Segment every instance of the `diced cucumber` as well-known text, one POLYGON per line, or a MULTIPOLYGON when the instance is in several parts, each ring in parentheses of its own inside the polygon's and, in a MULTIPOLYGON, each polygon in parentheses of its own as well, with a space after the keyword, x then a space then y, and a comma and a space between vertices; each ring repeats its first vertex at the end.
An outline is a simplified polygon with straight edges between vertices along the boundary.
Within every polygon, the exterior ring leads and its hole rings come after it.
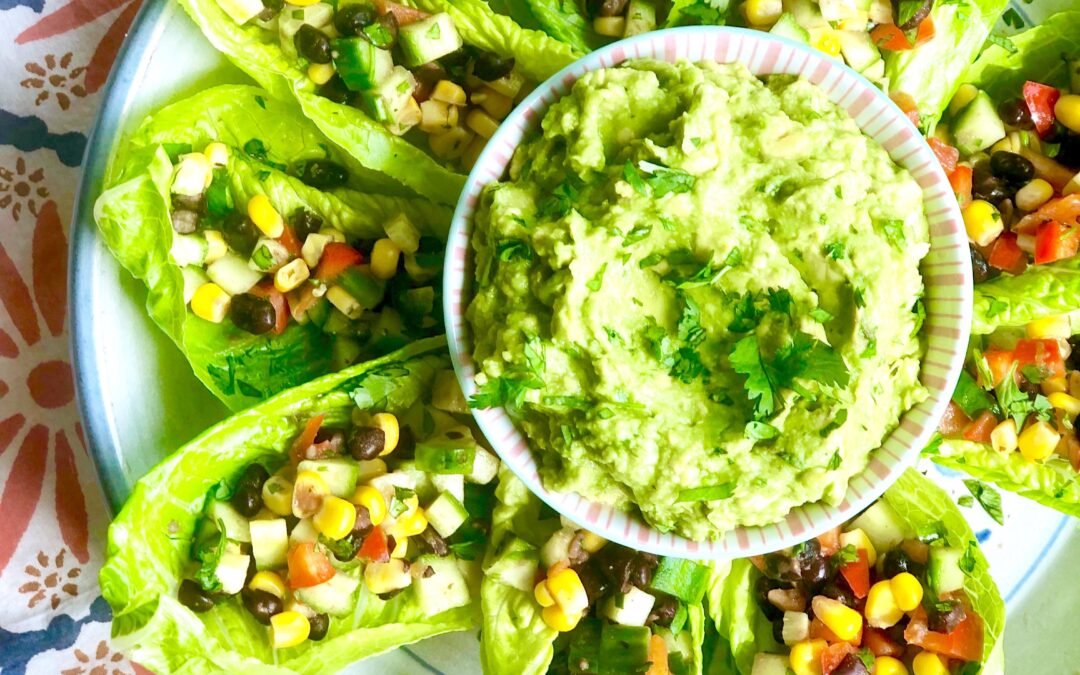
POLYGON ((435 290, 431 285, 417 288, 411 288, 399 294, 395 300, 397 306, 406 322, 413 326, 422 327, 424 319, 431 316, 434 310, 435 302, 435 290))
POLYGON ((294 40, 296 34, 303 25, 309 25, 325 32, 332 27, 334 11, 333 6, 327 3, 320 2, 303 7, 290 5, 280 12, 278 22, 279 44, 286 57, 290 60, 294 60, 298 58, 294 40))
POLYGON ((520 538, 514 537, 508 542, 504 542, 502 552, 495 562, 488 566, 484 571, 486 577, 503 584, 522 591, 531 593, 534 588, 538 565, 537 554, 535 548, 520 538))
POLYGON ((781 655, 761 652, 755 655, 750 675, 786 675, 789 671, 789 657, 781 655))
POLYGON ((940 595, 963 589, 965 582, 965 575, 960 566, 963 550, 954 547, 942 546, 931 546, 927 568, 927 582, 936 595, 940 595))
POLYGON ((387 235, 404 253, 409 254, 414 253, 418 250, 421 235, 419 231, 411 222, 405 214, 399 213, 383 227, 387 235))
POLYGON ((257 242, 249 261, 249 267, 256 271, 263 273, 272 273, 289 261, 291 254, 282 242, 262 236, 257 242))
POLYGON ((857 11, 856 0, 819 0, 819 5, 822 17, 825 21, 836 22, 852 17, 857 11))
POLYGON ((182 234, 174 233, 169 255, 178 266, 201 265, 205 260, 209 249, 209 245, 205 237, 200 234, 182 234))
POLYGON ((190 302, 196 290, 205 283, 209 282, 209 278, 201 267, 191 266, 186 266, 181 269, 184 286, 183 292, 185 305, 190 302))
POLYGON ((450 537, 469 517, 468 511, 457 497, 447 492, 443 492, 424 510, 429 523, 443 538, 450 537))
POLYGON ((372 309, 381 302, 385 294, 385 282, 373 278, 358 266, 354 266, 347 269, 338 276, 337 283, 365 309, 372 309))
POLYGON ((403 112, 408 105, 417 86, 416 80, 412 73, 401 66, 394 66, 389 74, 379 80, 374 88, 363 92, 362 98, 370 115, 376 120, 385 124, 395 124, 401 120, 403 112))
POLYGON ((400 27, 399 32, 399 43, 404 61, 404 65, 411 68, 430 63, 463 47, 463 41, 458 32, 450 15, 446 13, 439 13, 422 20, 400 27))
POLYGON ((235 551, 227 551, 222 554, 214 573, 221 585, 223 594, 231 595, 238 593, 243 589, 250 563, 250 556, 235 551))
POLYGON ((238 24, 242 25, 259 15, 265 9, 262 0, 217 0, 219 6, 230 18, 238 24))
POLYGON ((357 462, 346 458, 331 458, 319 460, 303 460, 297 466, 297 472, 313 471, 319 474, 326 482, 332 495, 345 499, 350 498, 355 491, 360 472, 357 462))
POLYGON ((627 593, 613 595, 606 600, 602 608, 602 612, 605 617, 618 624, 626 626, 644 626, 655 602, 655 597, 641 590, 635 586, 631 586, 627 593))
POLYGON ((467 402, 453 370, 447 369, 436 373, 432 389, 432 406, 450 413, 468 414, 469 410, 467 402))
POLYGON ((808 31, 814 29, 828 26, 829 25, 822 16, 821 12, 817 3, 812 0, 783 0, 782 5, 783 10, 792 14, 798 24, 808 31))
POLYGON ((908 535, 910 529, 907 524, 885 500, 878 500, 846 527, 848 531, 859 529, 863 530, 876 550, 878 556, 882 556, 887 552, 898 546, 908 535))
POLYGON ((464 502, 465 496, 465 483, 463 475, 447 474, 445 475, 435 475, 431 476, 431 481, 435 489, 441 493, 448 493, 454 497, 460 502, 464 502))
POLYGON ((231 295, 243 294, 251 290, 263 277, 261 273, 251 269, 246 261, 234 253, 230 252, 209 265, 206 271, 211 280, 231 295))
POLYGON ((417 489, 416 475, 414 473, 399 470, 375 477, 368 481, 369 485, 379 490, 388 506, 394 497, 396 492, 395 488, 404 488, 415 492, 417 489))
POLYGON ((477 446, 472 469, 470 473, 465 476, 468 482, 479 484, 486 484, 492 481, 498 473, 500 463, 498 457, 481 446, 477 446))
POLYGON ((227 538, 232 541, 246 543, 251 541, 250 529, 248 520, 243 516, 227 501, 217 500, 210 505, 207 513, 210 520, 225 532, 227 538))
POLYGON ((885 76, 885 64, 884 59, 880 59, 866 68, 862 73, 865 77, 873 82, 878 83, 884 82, 885 76))
POLYGON ((693 658, 694 649, 691 631, 687 630, 681 630, 677 633, 670 630, 670 628, 658 626, 654 626, 653 630, 663 638, 668 649, 669 655, 681 655, 687 659, 693 658))
POLYGON ((451 430, 445 434, 416 443, 415 455, 418 468, 428 473, 437 474, 471 474, 475 461, 477 445, 467 427, 451 430))
POLYGON ((643 672, 648 664, 648 647, 651 636, 651 630, 644 626, 626 626, 615 624, 604 624, 601 629, 600 654, 601 672, 606 674, 643 672))
POLYGON ((353 596, 359 586, 360 580, 350 574, 339 571, 332 577, 323 583, 305 588, 295 589, 294 593, 300 601, 317 612, 338 616, 351 612, 354 606, 353 596))
POLYGON ((252 520, 249 525, 252 548, 252 554, 255 559, 257 569, 262 570, 273 569, 285 567, 289 544, 289 536, 286 521, 282 518, 266 520, 252 520))
POLYGON ((845 31, 836 32, 840 43, 842 55, 849 66, 860 73, 865 73, 876 63, 883 60, 880 51, 874 43, 869 33, 862 31, 845 31))
POLYGON ((393 68, 392 54, 388 50, 376 48, 370 41, 358 36, 335 39, 332 44, 332 57, 335 68, 347 87, 354 91, 364 91, 374 88, 380 82, 389 76, 393 68))
POLYGON ((872 23, 879 24, 884 24, 893 23, 894 19, 893 10, 893 4, 891 0, 870 0, 868 9, 869 19, 872 23))
POLYGON ((951 127, 957 147, 962 154, 967 156, 988 148, 1006 136, 1004 125, 991 98, 984 91, 980 91, 956 116, 951 127))
POLYGON ((319 533, 310 518, 303 518, 293 528, 289 536, 290 545, 309 542, 313 543, 318 541, 319 533))
POLYGON ((356 462, 358 469, 357 485, 364 484, 374 477, 383 475, 387 473, 387 466, 384 460, 376 458, 371 460, 359 460, 356 462))
POLYGON ((553 565, 568 558, 569 554, 569 545, 576 532, 576 527, 570 526, 561 529, 553 533, 544 544, 541 549, 540 556, 541 562, 545 568, 549 568, 553 565))
MULTIPOLYGON (((587 667, 579 667, 569 671, 576 674, 596 675, 600 672, 599 651, 601 636, 601 620, 586 616, 573 631, 569 633, 568 664, 580 664, 587 667)), ((561 672, 553 668, 551 669, 556 672, 561 672)), ((637 672, 632 670, 626 672, 637 672)))
POLYGON ((429 575, 420 574, 414 583, 416 596, 425 615, 430 617, 451 609, 467 605, 472 601, 466 581, 452 556, 442 558, 432 555, 420 556, 415 564, 425 565, 435 572, 429 575))
POLYGON ((657 28, 657 11, 656 6, 652 0, 629 0, 626 16, 626 23, 623 37, 629 37, 649 32, 657 28))
POLYGON ((200 153, 190 153, 181 156, 174 170, 171 186, 171 192, 175 194, 195 197, 203 194, 212 178, 212 167, 204 154, 200 153))
POLYGON ((336 335, 332 347, 332 366, 334 371, 339 371, 355 363, 360 357, 362 353, 362 347, 358 341, 345 335, 336 335))
POLYGON ((793 13, 789 12, 784 12, 770 30, 771 34, 790 39, 803 44, 808 44, 810 39, 809 32, 799 24, 793 13))
POLYGON ((412 486, 411 488, 416 494, 421 503, 426 503, 432 501, 438 496, 438 492, 434 487, 431 481, 431 475, 419 468, 415 461, 404 461, 399 463, 395 473, 406 475, 412 486))

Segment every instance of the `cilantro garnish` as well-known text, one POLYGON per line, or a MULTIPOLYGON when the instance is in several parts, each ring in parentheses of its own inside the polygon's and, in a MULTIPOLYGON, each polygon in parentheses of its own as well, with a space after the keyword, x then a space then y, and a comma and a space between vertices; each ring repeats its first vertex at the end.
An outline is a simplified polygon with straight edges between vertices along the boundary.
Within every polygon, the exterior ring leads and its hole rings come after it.
POLYGON ((1004 525, 1004 519, 1001 501, 1001 495, 996 489, 977 480, 971 479, 964 479, 964 484, 972 495, 989 515, 1000 525, 1004 525))
POLYGON ((849 379, 849 372, 841 356, 828 345, 805 333, 797 332, 791 340, 781 347, 770 357, 762 353, 757 336, 748 336, 738 341, 730 354, 730 362, 735 372, 747 376, 744 385, 749 400, 755 405, 754 416, 759 420, 769 417, 782 405, 780 390, 787 388, 800 390, 795 381, 801 379, 816 381, 821 383, 846 385, 849 379))
POLYGON ((528 261, 532 260, 533 252, 529 244, 520 239, 505 239, 496 244, 496 254, 499 260, 505 262, 516 260, 521 260, 528 261))
POLYGON ((573 209, 574 203, 578 196, 581 181, 575 177, 569 177, 553 190, 552 194, 540 202, 538 209, 538 215, 542 218, 560 219, 565 216, 573 209))
POLYGON ((779 436, 780 430, 774 426, 765 422, 757 421, 749 421, 745 427, 745 434, 746 438, 756 441, 770 440, 779 436))
POLYGON ((846 247, 844 243, 839 241, 837 242, 833 242, 826 244, 823 248, 823 252, 825 255, 833 260, 839 260, 846 256, 846 247))

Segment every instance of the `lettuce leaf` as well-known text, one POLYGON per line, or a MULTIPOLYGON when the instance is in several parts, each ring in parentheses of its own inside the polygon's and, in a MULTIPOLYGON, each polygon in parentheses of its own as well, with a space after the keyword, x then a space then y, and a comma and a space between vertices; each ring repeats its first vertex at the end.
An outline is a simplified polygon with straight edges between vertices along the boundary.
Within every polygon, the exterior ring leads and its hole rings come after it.
POLYGON ((581 5, 582 0, 525 0, 533 15, 546 32, 556 39, 571 46, 575 51, 585 54, 606 44, 612 40, 596 33, 591 22, 585 14, 581 5))
MULTIPOLYGON (((331 338, 312 325, 291 324, 281 335, 255 336, 235 328, 230 322, 214 324, 190 315, 183 300, 183 276, 168 254, 174 237, 169 214, 172 164, 166 148, 178 144, 201 148, 214 139, 232 144, 228 169, 233 202, 244 203, 253 193, 265 193, 287 213, 300 206, 321 216, 328 224, 358 238, 373 238, 382 234, 382 226, 391 216, 402 212, 429 234, 446 237, 450 214, 447 209, 416 198, 392 197, 339 188, 331 192, 319 192, 275 167, 314 157, 326 157, 348 163, 347 157, 324 142, 313 125, 292 108, 251 87, 218 87, 161 110, 141 127, 110 168, 111 182, 95 204, 95 219, 104 242, 123 267, 148 287, 147 312, 187 356, 197 377, 231 409, 238 410, 296 384, 326 373, 331 369, 331 338), (263 140, 268 156, 261 161, 247 156, 240 147, 253 138, 263 140)), ((365 184, 367 176, 350 177, 355 184, 365 184)))
POLYGON ((326 639, 275 652, 269 646, 266 627, 256 622, 236 598, 226 600, 207 613, 197 615, 178 602, 175 591, 189 568, 189 546, 209 491, 253 462, 282 455, 311 414, 325 413, 330 424, 347 422, 355 401, 375 401, 374 409, 401 412, 428 395, 436 371, 450 367, 444 337, 422 340, 396 353, 292 389, 216 425, 166 459, 136 484, 131 496, 109 528, 107 558, 99 577, 102 593, 114 611, 113 634, 116 644, 135 660, 158 673, 191 672, 325 673, 339 670, 353 661, 434 635, 470 628, 477 608, 469 605, 426 617, 412 593, 403 593, 386 602, 362 589, 353 615, 333 619, 326 639))
POLYGON ((1066 11, 1052 15, 1040 24, 1009 38, 1018 50, 1012 53, 1000 46, 994 45, 988 47, 979 57, 965 75, 965 80, 988 92, 995 102, 1018 96, 1024 82, 1029 79, 1036 79, 1041 82, 1059 87, 1069 87, 1069 76, 1066 59, 1080 59, 1080 33, 1075 29, 1080 23, 1080 11, 1066 11))
POLYGON ((979 54, 992 30, 1007 6, 1007 0, 959 0, 955 2, 936 2, 931 14, 936 30, 935 38, 917 48, 905 51, 884 52, 885 63, 890 92, 902 92, 913 96, 924 125, 931 130, 947 107, 958 87, 964 80, 965 72, 979 54))
POLYGON ((1080 256, 1053 263, 1031 266, 1021 275, 1005 275, 974 286, 972 333, 979 335, 991 333, 998 328, 1023 326, 1036 319, 1073 312, 1080 307, 1080 256))
MULTIPOLYGON (((999 592, 990 574, 988 563, 977 546, 974 534, 950 496, 942 489, 913 469, 909 469, 882 496, 910 526, 912 535, 921 527, 941 522, 947 545, 963 548, 973 545, 974 569, 966 578, 965 590, 974 608, 984 621, 984 658, 981 672, 985 675, 999 675, 1004 672, 1003 639, 1005 608, 999 592)), ((759 573, 747 559, 731 561, 729 569, 725 565, 715 566, 709 593, 708 609, 720 634, 724 649, 718 650, 719 665, 733 665, 735 672, 749 675, 755 654, 760 651, 779 652, 780 648, 772 638, 771 625, 754 601, 753 587, 759 573)))

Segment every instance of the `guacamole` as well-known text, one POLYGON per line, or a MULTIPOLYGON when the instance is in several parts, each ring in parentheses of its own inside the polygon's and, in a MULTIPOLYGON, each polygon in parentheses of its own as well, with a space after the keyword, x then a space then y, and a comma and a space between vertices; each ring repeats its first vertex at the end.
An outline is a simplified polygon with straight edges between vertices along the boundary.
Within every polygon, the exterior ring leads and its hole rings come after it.
POLYGON ((540 132, 517 148, 506 180, 486 187, 474 223, 475 294, 468 310, 478 371, 474 407, 506 406, 532 444, 546 487, 638 510, 651 525, 702 541, 738 526, 774 523, 798 505, 819 500, 836 503, 905 411, 927 396, 919 380, 923 284, 918 265, 930 248, 920 186, 815 85, 788 75, 757 79, 744 66, 640 60, 585 75, 545 114, 540 132))

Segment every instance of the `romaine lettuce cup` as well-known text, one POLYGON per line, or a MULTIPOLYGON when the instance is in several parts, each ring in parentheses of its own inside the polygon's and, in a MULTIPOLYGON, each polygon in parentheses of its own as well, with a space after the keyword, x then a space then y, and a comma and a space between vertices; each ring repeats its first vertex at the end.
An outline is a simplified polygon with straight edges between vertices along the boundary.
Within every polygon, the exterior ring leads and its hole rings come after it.
POLYGON ((495 13, 484 0, 410 0, 405 6, 386 1, 326 3, 243 0, 181 0, 184 7, 213 45, 278 99, 297 101, 303 111, 331 141, 350 153, 360 162, 440 204, 455 205, 472 161, 511 106, 533 85, 545 80, 576 58, 572 48, 538 31, 523 29, 508 17, 495 13))
POLYGON ((922 667, 945 665, 947 671, 914 668, 914 672, 1003 673, 1004 605, 970 528, 948 494, 911 468, 876 503, 844 527, 788 551, 717 566, 708 595, 709 612, 721 637, 714 667, 742 675, 825 673, 912 672, 912 659, 924 660, 922 667))
POLYGON ((442 338, 430 338, 382 358, 295 388, 218 424, 181 449, 140 480, 110 529, 106 562, 100 574, 102 593, 113 609, 113 639, 135 660, 158 673, 188 672, 329 673, 361 658, 438 634, 471 628, 478 617, 479 568, 486 536, 478 521, 490 517, 491 485, 498 469, 498 460, 475 444, 465 418, 454 418, 447 410, 465 410, 442 338))
POLYGON ((652 665, 656 672, 678 675, 703 673, 705 632, 702 602, 709 576, 707 567, 692 561, 652 556, 604 540, 563 520, 505 468, 501 473, 492 520, 491 541, 485 560, 481 594, 483 617, 481 636, 481 662, 487 675, 525 675, 574 672, 605 673, 646 672, 652 665))
POLYGON ((439 274, 450 211, 417 197, 387 196, 379 191, 396 188, 329 142, 294 108, 251 86, 219 86, 167 107, 147 119, 111 162, 105 189, 94 209, 102 239, 121 264, 148 288, 147 312, 186 355, 200 381, 235 411, 297 384, 441 331, 439 274), (257 227, 251 214, 271 218, 281 234, 257 227), (378 250, 392 255, 382 257, 384 270, 375 275, 376 259, 363 266, 378 250), (350 289, 346 295, 331 290, 335 285, 350 289), (262 212, 251 211, 261 201, 262 212))

